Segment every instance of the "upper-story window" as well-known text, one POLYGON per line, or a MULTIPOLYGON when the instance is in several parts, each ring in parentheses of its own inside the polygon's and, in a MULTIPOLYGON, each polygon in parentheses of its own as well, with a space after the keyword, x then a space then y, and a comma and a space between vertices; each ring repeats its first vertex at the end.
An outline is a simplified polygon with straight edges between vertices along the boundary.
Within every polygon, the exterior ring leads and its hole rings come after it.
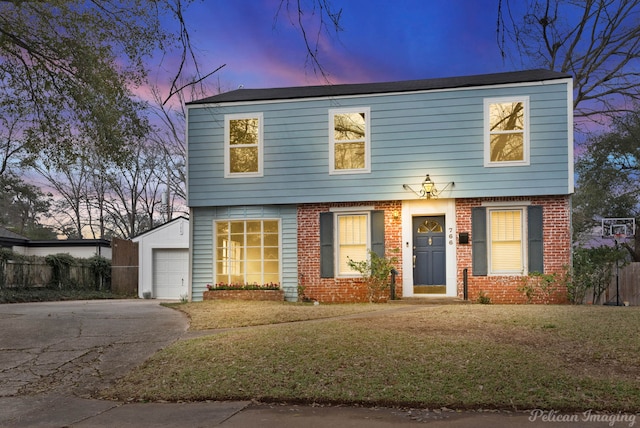
POLYGON ((528 97, 487 99, 486 98, 484 108, 485 136, 485 166, 496 166, 529 165, 529 102, 528 97))
POLYGON ((251 114, 231 115, 225 115, 225 177, 263 176, 262 168, 263 126, 263 118, 261 113, 249 113, 251 114))
POLYGON ((348 109, 335 109, 329 111, 330 159, 330 174, 370 172, 370 108, 350 108, 348 109))

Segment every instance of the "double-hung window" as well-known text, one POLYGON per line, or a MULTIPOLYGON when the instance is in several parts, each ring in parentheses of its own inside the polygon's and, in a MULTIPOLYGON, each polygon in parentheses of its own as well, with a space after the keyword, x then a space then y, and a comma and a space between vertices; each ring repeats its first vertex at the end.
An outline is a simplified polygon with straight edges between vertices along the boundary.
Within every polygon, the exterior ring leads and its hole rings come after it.
POLYGON ((229 220, 229 221, 215 221, 215 282, 219 284, 262 285, 280 283, 280 228, 278 220, 229 220))
POLYGON ((492 275, 525 275, 530 272, 544 272, 543 219, 543 207, 539 205, 513 206, 505 206, 498 204, 472 208, 472 255, 473 275, 479 276, 492 275))
POLYGON ((262 176, 263 172, 262 164, 263 148, 263 118, 261 113, 225 115, 225 144, 224 148, 225 178, 242 177, 262 176))
POLYGON ((352 260, 357 262, 366 260, 368 256, 369 230, 369 217, 368 213, 336 214, 337 224, 337 249, 338 271, 338 276, 351 275, 357 274, 354 270, 349 267, 348 262, 352 260))
POLYGON ((489 231, 490 243, 489 247, 490 267, 490 273, 495 274, 522 274, 525 269, 525 250, 523 238, 524 234, 523 227, 523 209, 489 209, 489 231))
POLYGON ((320 213, 320 263, 321 277, 326 278, 355 276, 359 274, 348 266, 349 259, 356 261, 366 260, 369 256, 369 251, 374 251, 380 258, 384 256, 385 247, 384 212, 379 210, 360 209, 352 210, 339 208, 333 211, 320 213))
POLYGON ((361 173, 370 172, 371 145, 370 140, 370 108, 361 108, 333 109, 329 111, 329 127, 330 145, 329 170, 330 174, 361 173))
POLYGON ((492 167, 519 165, 529 165, 529 97, 519 97, 517 98, 507 98, 485 99, 484 106, 484 122, 485 166, 492 167))

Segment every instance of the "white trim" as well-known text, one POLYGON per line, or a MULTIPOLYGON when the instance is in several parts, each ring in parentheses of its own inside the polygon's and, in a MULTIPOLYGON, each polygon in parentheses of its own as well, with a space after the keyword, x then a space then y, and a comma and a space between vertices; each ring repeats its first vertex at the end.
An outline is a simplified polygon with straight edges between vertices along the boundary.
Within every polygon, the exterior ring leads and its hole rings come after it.
POLYGON ((348 278, 361 277, 361 274, 357 272, 347 273, 340 273, 340 259, 339 220, 338 218, 343 215, 353 215, 351 216, 360 215, 365 216, 366 220, 365 233, 366 231, 366 246, 367 254, 371 249, 371 211, 363 211, 362 208, 357 211, 348 210, 340 211, 333 211, 334 219, 333 235, 334 243, 334 278, 348 278))
POLYGON ((430 200, 408 200, 402 201, 402 273, 403 297, 414 297, 413 288, 413 227, 412 222, 414 216, 430 216, 445 215, 446 247, 445 251, 446 259, 445 275, 446 279, 446 297, 457 297, 457 241, 456 220, 455 199, 432 199, 430 200))
POLYGON ((324 102, 328 100, 333 101, 341 99, 355 99, 384 96, 390 96, 408 94, 412 94, 435 93, 457 91, 465 91, 483 89, 495 89, 560 84, 566 84, 573 81, 569 78, 562 79, 541 80, 530 82, 520 82, 504 84, 486 85, 481 85, 466 87, 458 87, 438 89, 428 89, 412 91, 401 91, 378 93, 371 93, 355 95, 336 95, 316 97, 300 97, 288 99, 278 99, 247 101, 236 101, 216 103, 212 103, 190 104, 186 105, 187 109, 194 108, 214 108, 230 106, 254 106, 264 104, 282 103, 299 102, 304 100, 315 101, 319 100, 324 102))
POLYGON ((487 210, 486 221, 486 228, 487 234, 486 238, 487 244, 487 276, 525 276, 528 272, 528 212, 526 204, 513 204, 513 202, 509 205, 489 205, 487 210), (491 213, 500 211, 521 211, 521 257, 522 271, 496 272, 492 272, 492 255, 493 249, 492 244, 491 217, 491 213))
POLYGON ((574 175, 574 119, 573 96, 573 79, 567 79, 567 117, 568 121, 567 125, 568 141, 568 193, 571 194, 575 192, 574 175))
MULTIPOLYGON (((280 288, 282 291, 283 287, 283 265, 282 218, 275 217, 266 217, 262 218, 258 217, 240 218, 216 218, 212 219, 212 276, 211 280, 213 284, 217 283, 217 231, 216 222, 241 222, 260 221, 264 223, 266 221, 276 221, 278 225, 278 272, 280 288)), ((246 269, 243 273, 244 279, 246 282, 246 269)), ((247 233, 245 229, 244 235, 245 238, 247 233)), ((260 260, 264 263, 264 257, 260 260)), ((264 234, 264 230, 262 230, 262 235, 264 234)), ((246 261, 246 252, 245 257, 244 261, 246 261)), ((264 245, 260 248, 264 249, 264 245)))
POLYGON ((328 115, 329 165, 329 175, 358 174, 371 172, 371 143, 370 126, 371 120, 370 111, 370 107, 351 107, 347 108, 328 109, 328 115), (364 159, 364 168, 350 169, 335 169, 335 144, 336 146, 335 136, 334 119, 336 115, 346 113, 363 113, 365 114, 364 159))
POLYGON ((483 102, 484 114, 483 132, 484 136, 484 167, 490 167, 529 166, 530 164, 530 110, 529 106, 530 102, 529 96, 508 96, 510 97, 489 98, 485 98, 483 102), (524 106, 524 128, 522 132, 523 136, 523 160, 517 161, 503 161, 495 162, 491 161, 490 145, 491 141, 490 116, 490 105, 502 103, 515 103, 522 102, 524 106))
POLYGON ((259 177, 263 176, 264 139, 263 132, 263 113, 242 113, 238 114, 224 114, 224 178, 236 178, 259 177), (258 156, 258 172, 242 173, 230 173, 230 120, 239 120, 240 119, 258 119, 258 140, 257 144, 258 156))

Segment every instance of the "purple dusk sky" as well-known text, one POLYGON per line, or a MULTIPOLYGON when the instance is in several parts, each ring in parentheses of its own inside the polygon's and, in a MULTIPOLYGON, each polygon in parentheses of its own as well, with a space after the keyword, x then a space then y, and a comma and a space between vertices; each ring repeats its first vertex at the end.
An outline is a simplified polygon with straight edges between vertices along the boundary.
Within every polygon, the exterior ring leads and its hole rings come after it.
MULTIPOLYGON (((501 58, 496 38, 496 26, 499 0, 331 0, 335 10, 342 8, 341 23, 343 30, 336 36, 323 33, 320 44, 319 59, 333 84, 419 79, 511 71, 524 68, 501 58)), ((224 68, 208 80, 209 84, 224 91, 235 89, 241 85, 247 88, 257 88, 324 84, 328 82, 314 74, 313 69, 307 62, 306 51, 301 34, 292 24, 284 9, 276 16, 281 0, 205 0, 191 5, 186 15, 192 38, 207 72, 225 63, 224 68)), ((315 32, 308 36, 315 41, 315 32)), ((302 0, 303 4, 309 4, 311 0, 302 0)), ((304 19, 313 19, 309 14, 304 19)))

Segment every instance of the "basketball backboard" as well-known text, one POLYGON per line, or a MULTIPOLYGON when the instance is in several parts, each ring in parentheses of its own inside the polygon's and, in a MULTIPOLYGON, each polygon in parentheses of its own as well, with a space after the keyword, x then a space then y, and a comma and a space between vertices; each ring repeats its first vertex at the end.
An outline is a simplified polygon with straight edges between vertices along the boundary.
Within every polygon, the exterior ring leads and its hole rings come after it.
POLYGON ((635 218, 603 218, 601 223, 602 229, 602 238, 611 238, 622 239, 635 236, 636 225, 635 222, 635 218))

